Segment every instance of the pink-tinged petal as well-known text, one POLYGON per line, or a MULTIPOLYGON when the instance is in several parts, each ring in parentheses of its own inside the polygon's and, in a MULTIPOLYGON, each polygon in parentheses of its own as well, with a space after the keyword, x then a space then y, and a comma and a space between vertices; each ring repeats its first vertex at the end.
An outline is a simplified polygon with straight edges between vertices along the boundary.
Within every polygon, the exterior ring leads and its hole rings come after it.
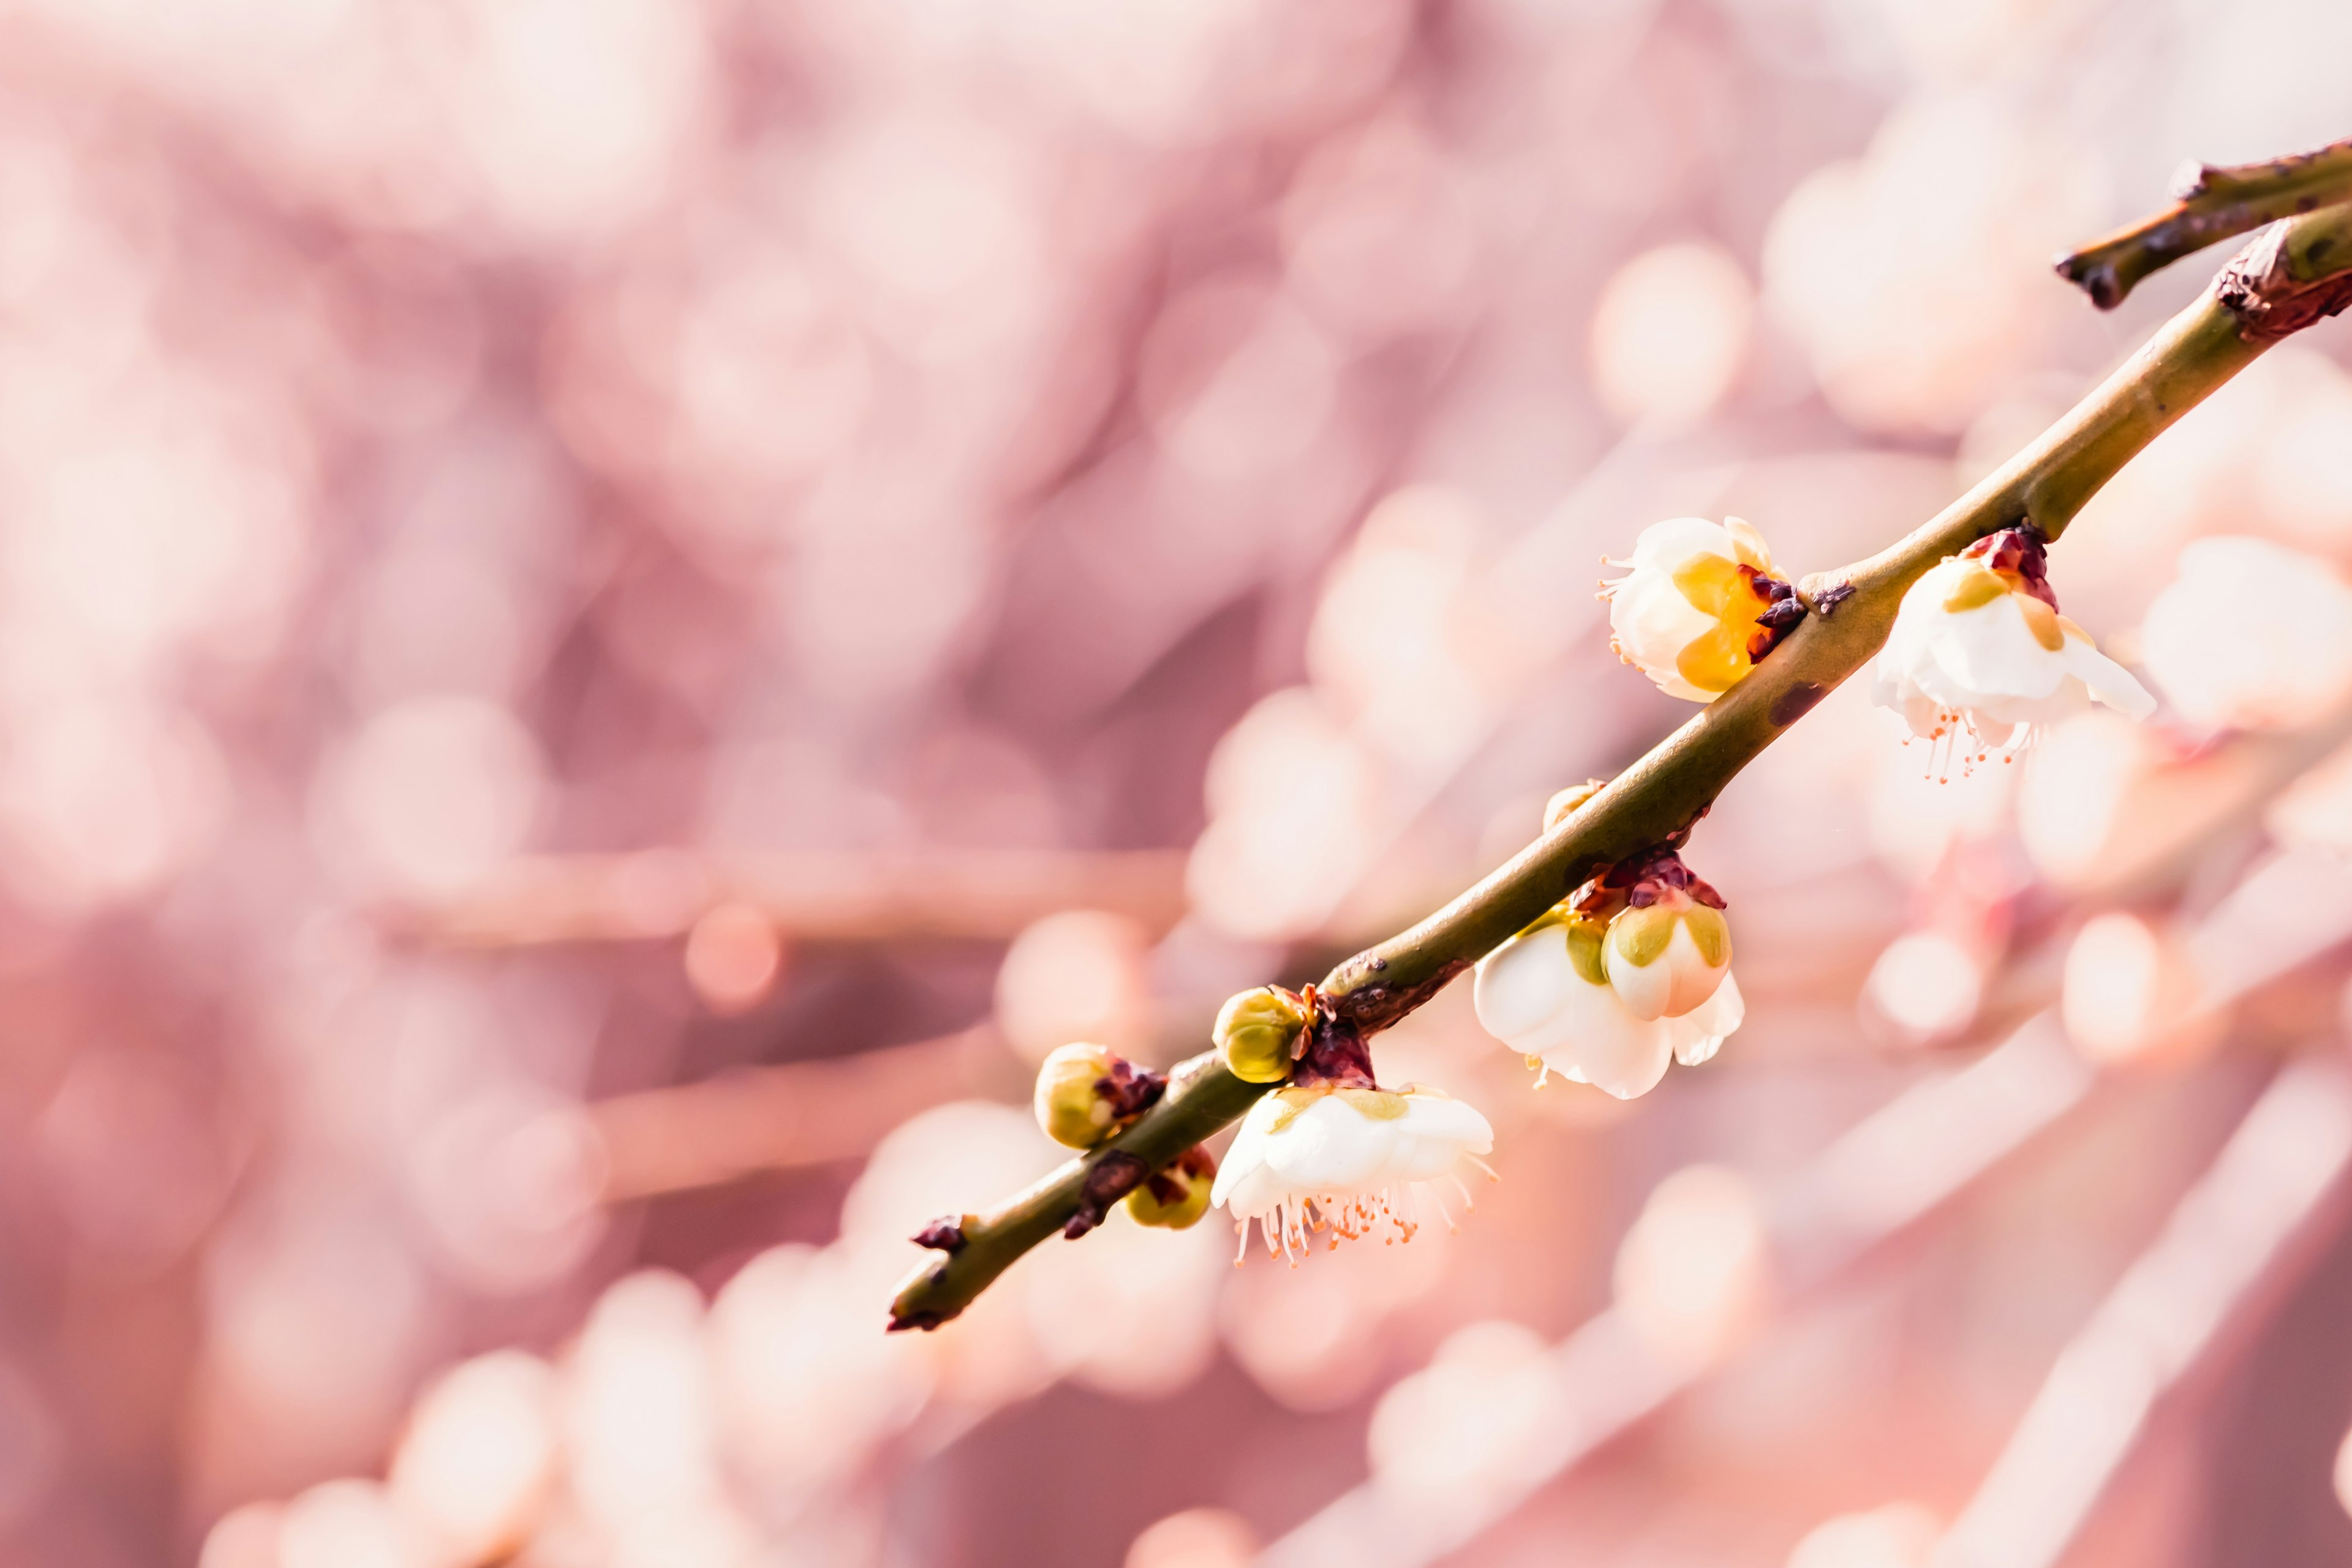
POLYGON ((1671 988, 1663 1016, 1671 1019, 1686 1014, 1711 999, 1729 970, 1728 949, 1724 964, 1709 966, 1685 924, 1677 922, 1666 951, 1656 963, 1669 967, 1671 988))
POLYGON ((1744 1000, 1734 977, 1727 973, 1722 984, 1706 1004, 1680 1017, 1669 1021, 1676 1060, 1685 1066, 1697 1066, 1713 1058, 1726 1038, 1738 1028, 1745 1016, 1744 1000))

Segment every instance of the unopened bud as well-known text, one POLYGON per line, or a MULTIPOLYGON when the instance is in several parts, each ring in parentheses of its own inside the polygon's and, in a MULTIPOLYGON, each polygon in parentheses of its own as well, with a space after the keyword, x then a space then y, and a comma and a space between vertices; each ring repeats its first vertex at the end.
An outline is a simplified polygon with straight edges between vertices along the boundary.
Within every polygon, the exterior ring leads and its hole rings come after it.
POLYGON ((1547 832, 1578 809, 1603 788, 1606 781, 1595 779, 1562 789, 1550 797, 1544 813, 1543 826, 1547 832))
POLYGON ((1146 1178, 1124 1201, 1129 1214, 1139 1224, 1181 1230, 1196 1223, 1207 1210, 1216 1171, 1215 1162, 1203 1146, 1195 1145, 1162 1170, 1146 1178))
POLYGON ((1056 1142, 1076 1149, 1090 1149, 1107 1141, 1161 1096, 1166 1083, 1162 1076, 1134 1066, 1100 1045, 1076 1043, 1056 1048, 1041 1064, 1034 1089, 1034 1110, 1041 1128, 1056 1142))
POLYGON ((1279 986, 1265 986, 1230 997, 1221 1010, 1213 1030, 1213 1039, 1229 1069, 1243 1080, 1255 1083, 1277 1083, 1289 1078, 1294 1059, 1294 1046, 1309 1019, 1309 1008, 1302 997, 1279 986))

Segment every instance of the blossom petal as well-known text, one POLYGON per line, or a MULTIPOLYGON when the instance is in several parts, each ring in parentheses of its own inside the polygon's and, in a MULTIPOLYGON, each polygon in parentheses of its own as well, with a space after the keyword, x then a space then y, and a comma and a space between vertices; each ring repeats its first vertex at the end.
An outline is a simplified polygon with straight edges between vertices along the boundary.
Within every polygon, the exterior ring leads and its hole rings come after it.
POLYGON ((1727 529, 1707 519, 1695 516, 1669 519, 1646 526, 1638 536, 1630 563, 1637 568, 1664 566, 1668 570, 1693 553, 1713 553, 1733 561, 1738 559, 1737 545, 1727 529))
POLYGON ((1542 1034, 1523 1043, 1529 1052, 1542 1056, 1548 1065, 1573 1081, 1590 1083, 1621 1098, 1631 1098, 1653 1087, 1664 1072, 1672 1052, 1666 1024, 1636 1019, 1625 1007, 1611 986, 1580 982, 1561 1014, 1542 1034))
MULTIPOLYGON (((1660 952, 1647 964, 1634 964, 1619 952, 1616 941, 1603 942, 1602 950, 1604 964, 1611 986, 1622 1005, 1633 1018, 1647 1021, 1666 1016, 1674 994, 1674 973, 1669 952, 1660 952)), ((1684 935, 1678 925, 1675 936, 1684 935)))
POLYGON ((1632 1028, 1607 1036, 1596 1036, 1580 1044, 1576 1064, 1587 1082, 1621 1100, 1630 1100, 1646 1093, 1662 1079, 1673 1057, 1672 1021, 1662 1020, 1650 1023, 1635 1023, 1632 1028))
POLYGON ((2069 672, 2061 655, 2042 646, 2028 627, 2012 595, 2004 595, 1990 603, 1967 611, 1944 613, 1942 625, 1928 645, 1937 668, 1974 701, 1994 695, 2040 700, 2054 694, 2069 672))
POLYGON ((1237 1217, 1252 1217, 1270 1212, 1289 1193, 1281 1177, 1264 1163, 1255 1164, 1237 1179, 1227 1181, 1227 1167, 1221 1167, 1216 1186, 1213 1188, 1212 1204, 1223 1205, 1237 1217))
POLYGON ((1486 1118, 1474 1108, 1459 1100, 1426 1095, 1409 1095, 1403 1128, 1408 1142, 1402 1179, 1423 1180, 1444 1173, 1463 1152, 1482 1154, 1492 1151, 1494 1131, 1486 1118))
POLYGON ((1677 923, 1660 963, 1671 964, 1671 993, 1663 1015, 1669 1018, 1680 1016, 1705 1004, 1716 992, 1729 971, 1729 952, 1726 948, 1724 963, 1710 966, 1685 921, 1677 923))
POLYGON ((1308 1194, 1343 1194, 1378 1186, 1396 1155, 1400 1133, 1398 1122, 1366 1117, 1333 1093, 1311 1101, 1278 1133, 1268 1140, 1266 1163, 1288 1186, 1308 1194))
POLYGON ((2143 720, 2155 710, 2155 699, 2129 671, 2086 642, 2069 636, 2063 653, 2069 673, 2081 681, 2092 698, 2132 719, 2143 720))
POLYGON ((1270 1106, 1280 1110, 1280 1102, 1272 1095, 1262 1097, 1244 1118, 1215 1175, 1211 1200, 1213 1205, 1224 1204, 1237 1188, 1256 1175, 1265 1167, 1268 1135, 1265 1130, 1273 1116, 1260 1113, 1270 1106))
POLYGON ((1725 1039, 1738 1028, 1745 1017, 1744 999, 1733 976, 1727 973, 1720 986, 1706 1003, 1682 1016, 1668 1021, 1676 1061, 1692 1068, 1714 1058, 1725 1039))
POLYGON ((1565 926, 1555 921, 1518 934, 1493 952, 1477 964, 1473 987, 1474 1007, 1480 1025, 1500 1039, 1513 1044, 1548 1026, 1568 1003, 1570 987, 1585 984, 1576 973, 1567 948, 1565 926))

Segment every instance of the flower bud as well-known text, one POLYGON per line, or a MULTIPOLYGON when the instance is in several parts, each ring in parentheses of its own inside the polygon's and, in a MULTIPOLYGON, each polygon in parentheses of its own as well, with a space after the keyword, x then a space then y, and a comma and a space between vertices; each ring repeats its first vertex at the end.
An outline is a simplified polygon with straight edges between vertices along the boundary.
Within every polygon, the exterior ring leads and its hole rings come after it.
POLYGON ((1592 779, 1581 784, 1570 786, 1556 793, 1548 802, 1543 817, 1543 828, 1548 832, 1572 814, 1605 786, 1605 780, 1592 779))
POLYGON ((1165 1087, 1164 1077, 1135 1067, 1100 1045, 1076 1043, 1056 1048, 1041 1064, 1034 1090, 1034 1110, 1041 1128, 1056 1142, 1072 1148, 1088 1149, 1104 1142, 1159 1099, 1165 1087))
POLYGON ((1721 912, 1702 905, 1662 903, 1623 910, 1612 922, 1602 952, 1611 984, 1636 1018, 1677 1017, 1709 999, 1727 969, 1731 953, 1727 923, 1721 912))
POLYGON ((1780 579, 1759 535, 1744 521, 1728 517, 1722 526, 1700 518, 1679 518, 1652 525, 1640 535, 1632 559, 1610 563, 1628 567, 1627 575, 1606 583, 1602 595, 1609 600, 1612 646, 1623 660, 1635 666, 1671 696, 1708 703, 1745 677, 1805 613, 1789 583, 1780 579))
POLYGON ((1216 1170, 1215 1163, 1205 1148, 1196 1144, 1162 1170, 1150 1175, 1124 1199, 1129 1215, 1140 1225, 1181 1230, 1196 1223, 1208 1208, 1216 1170))
POLYGON ((1296 1042, 1308 1021, 1310 1008, 1301 996, 1279 986, 1265 986, 1230 997, 1221 1010, 1213 1030, 1213 1040, 1230 1070, 1243 1080, 1255 1083, 1277 1083, 1290 1077, 1296 1042))

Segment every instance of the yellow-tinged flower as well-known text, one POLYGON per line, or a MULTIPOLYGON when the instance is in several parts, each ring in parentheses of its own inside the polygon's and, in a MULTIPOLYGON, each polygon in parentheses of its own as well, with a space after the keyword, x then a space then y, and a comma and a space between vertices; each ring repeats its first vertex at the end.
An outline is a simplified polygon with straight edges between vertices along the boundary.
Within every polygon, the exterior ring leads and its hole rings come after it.
POLYGON ((1708 703, 1744 678, 1804 612, 1788 583, 1779 577, 1760 535, 1743 520, 1728 517, 1723 524, 1687 516, 1653 524, 1642 532, 1630 560, 1626 575, 1606 584, 1613 648, 1671 696, 1708 703))
POLYGON ((1621 1099, 1634 1098, 1656 1085, 1672 1059, 1694 1066, 1711 1058, 1744 1018, 1744 1002, 1730 974, 1731 944, 1720 898, 1669 849, 1616 867, 1489 954, 1477 965, 1473 1001, 1481 1024, 1514 1050, 1575 1082, 1590 1083, 1621 1099))

